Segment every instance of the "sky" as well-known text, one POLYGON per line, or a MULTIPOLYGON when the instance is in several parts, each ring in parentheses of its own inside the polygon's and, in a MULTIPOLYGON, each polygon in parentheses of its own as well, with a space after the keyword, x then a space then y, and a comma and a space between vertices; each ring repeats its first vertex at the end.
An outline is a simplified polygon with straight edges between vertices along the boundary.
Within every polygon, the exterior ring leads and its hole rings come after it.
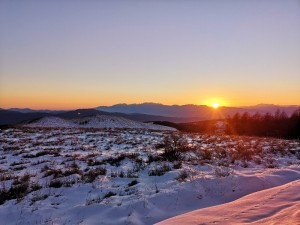
POLYGON ((100 1, 92 0, 84 1, 68 0, 30 1, 0 0, 0 108, 5 108, 62 109, 85 108, 122 103, 131 103, 154 102, 166 104, 185 104, 210 105, 214 102, 228 106, 243 106, 264 103, 286 105, 300 105, 300 0, 258 0, 244 1, 232 0, 142 1, 100 1))

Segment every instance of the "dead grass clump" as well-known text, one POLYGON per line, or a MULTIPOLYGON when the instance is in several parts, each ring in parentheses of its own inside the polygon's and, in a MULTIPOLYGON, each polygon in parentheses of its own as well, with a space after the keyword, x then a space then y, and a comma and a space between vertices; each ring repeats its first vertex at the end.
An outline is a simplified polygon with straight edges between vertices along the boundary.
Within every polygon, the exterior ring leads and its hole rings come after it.
POLYGON ((107 171, 106 168, 102 167, 101 167, 94 169, 90 169, 84 176, 84 180, 86 183, 90 183, 94 181, 95 181, 96 178, 100 175, 106 175, 107 171))
POLYGON ((185 182, 189 177, 189 175, 187 171, 186 170, 182 170, 176 179, 177 181, 181 182, 185 182))
POLYGON ((171 167, 169 165, 165 164, 164 163, 161 167, 157 167, 150 170, 148 173, 149 176, 161 176, 170 171, 171 171, 171 167))

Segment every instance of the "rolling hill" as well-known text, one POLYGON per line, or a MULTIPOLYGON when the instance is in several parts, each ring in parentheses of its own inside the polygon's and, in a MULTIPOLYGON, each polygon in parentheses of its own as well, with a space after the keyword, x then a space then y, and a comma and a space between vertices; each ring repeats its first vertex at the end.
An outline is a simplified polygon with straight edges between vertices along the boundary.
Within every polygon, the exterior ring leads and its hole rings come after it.
POLYGON ((54 128, 52 127, 59 128, 119 128, 140 129, 163 130, 177 130, 170 127, 152 124, 150 123, 144 123, 127 119, 121 117, 106 115, 95 115, 93 116, 85 117, 73 119, 64 119, 59 117, 49 116, 45 117, 32 121, 23 124, 23 126, 28 127, 37 127, 54 128))

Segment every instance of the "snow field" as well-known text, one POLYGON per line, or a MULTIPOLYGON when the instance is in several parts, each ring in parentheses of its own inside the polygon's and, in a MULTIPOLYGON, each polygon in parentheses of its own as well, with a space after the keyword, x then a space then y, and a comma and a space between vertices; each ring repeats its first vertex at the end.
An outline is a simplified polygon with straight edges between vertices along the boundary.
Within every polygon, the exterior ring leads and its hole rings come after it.
POLYGON ((153 224, 168 218, 197 209, 222 204, 235 200, 251 193, 284 184, 300 178, 299 155, 291 153, 299 147, 299 142, 275 139, 213 135, 183 134, 176 132, 147 130, 143 129, 89 129, 67 128, 17 128, 0 131, 0 168, 1 172, 0 181, 0 219, 5 224, 153 224), (185 148, 179 160, 168 161, 164 154, 166 137, 172 137, 172 135, 179 136, 185 148))

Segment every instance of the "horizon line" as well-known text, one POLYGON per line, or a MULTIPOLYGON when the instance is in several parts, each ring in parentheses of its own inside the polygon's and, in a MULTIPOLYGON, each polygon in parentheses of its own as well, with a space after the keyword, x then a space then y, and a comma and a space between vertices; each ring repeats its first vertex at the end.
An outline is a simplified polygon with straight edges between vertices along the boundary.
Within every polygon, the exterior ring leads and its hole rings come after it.
MULTIPOLYGON (((0 107, 0 109, 9 110, 15 109, 22 110, 29 110, 42 111, 46 110, 53 111, 65 111, 83 109, 94 109, 100 107, 110 107, 118 105, 136 105, 149 104, 153 104, 167 106, 205 106, 210 108, 214 107, 209 105, 203 104, 191 104, 193 103, 187 104, 166 104, 154 102, 143 102, 141 103, 120 103, 109 105, 100 105, 93 107, 86 107, 66 108, 38 108, 32 107, 34 108, 26 107, 8 107, 10 108, 4 107, 0 107)), ((270 103, 257 103, 259 104, 239 106, 233 105, 232 106, 226 105, 220 105, 219 108, 245 108, 259 106, 268 106, 287 107, 300 107, 300 104, 291 104, 285 105, 270 103)))

